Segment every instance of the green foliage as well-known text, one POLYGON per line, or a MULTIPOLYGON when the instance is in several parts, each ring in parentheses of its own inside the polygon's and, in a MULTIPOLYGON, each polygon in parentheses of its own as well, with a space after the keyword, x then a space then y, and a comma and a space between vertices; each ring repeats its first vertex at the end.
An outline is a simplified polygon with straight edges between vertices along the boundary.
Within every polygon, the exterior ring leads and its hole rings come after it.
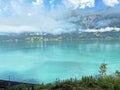
POLYGON ((114 88, 115 78, 112 76, 106 76, 105 78, 101 77, 100 76, 97 80, 98 87, 99 85, 102 89, 109 90, 114 90, 114 88))
MULTIPOLYGON (((17 85, 10 87, 10 86, 6 89, 9 90, 28 90, 28 87, 26 85, 22 84, 18 85, 17 85)), ((30 86, 29 89, 31 88, 30 86)))
POLYGON ((120 82, 116 82, 114 85, 114 90, 120 90, 120 82))
POLYGON ((107 69, 107 64, 106 63, 102 63, 100 66, 100 68, 99 72, 101 77, 105 78, 107 69))
POLYGON ((52 85, 50 84, 45 84, 47 85, 40 84, 42 85, 36 85, 34 86, 34 90, 47 90, 52 88, 52 85))
POLYGON ((115 74, 118 79, 120 79, 120 73, 117 69, 115 73, 115 74))
POLYGON ((86 77, 82 77, 81 82, 82 86, 85 87, 94 87, 94 86, 96 83, 96 79, 92 76, 84 76, 86 77))

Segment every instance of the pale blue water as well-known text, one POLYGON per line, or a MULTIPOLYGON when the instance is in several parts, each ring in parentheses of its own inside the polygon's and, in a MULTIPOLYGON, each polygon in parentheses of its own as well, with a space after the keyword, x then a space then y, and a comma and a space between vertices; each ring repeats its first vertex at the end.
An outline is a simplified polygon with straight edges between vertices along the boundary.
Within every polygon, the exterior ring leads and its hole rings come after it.
POLYGON ((108 65, 108 74, 113 74, 116 70, 120 70, 120 41, 100 41, 102 42, 94 41, 81 41, 83 42, 77 41, 68 41, 66 42, 54 42, 34 43, 0 43, 0 79, 4 79, 8 80, 10 75, 10 80, 18 81, 31 82, 35 82, 39 83, 44 82, 52 82, 56 80, 56 78, 60 78, 61 80, 65 79, 69 79, 71 77, 81 78, 82 76, 89 75, 94 75, 94 76, 98 75, 99 67, 99 65, 105 61, 108 65))

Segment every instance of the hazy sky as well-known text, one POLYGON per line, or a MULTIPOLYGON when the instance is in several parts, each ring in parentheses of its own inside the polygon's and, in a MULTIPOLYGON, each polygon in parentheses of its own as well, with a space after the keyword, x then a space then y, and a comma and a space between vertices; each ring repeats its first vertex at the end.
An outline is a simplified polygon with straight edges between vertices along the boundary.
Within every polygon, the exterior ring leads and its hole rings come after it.
POLYGON ((69 23, 69 22, 64 20, 63 15, 68 12, 73 10, 77 10, 81 11, 86 10, 99 10, 108 8, 116 8, 120 7, 120 0, 0 0, 0 32, 13 32, 30 31, 42 31, 49 32, 53 33, 62 32, 66 30, 74 30, 74 24, 69 23))

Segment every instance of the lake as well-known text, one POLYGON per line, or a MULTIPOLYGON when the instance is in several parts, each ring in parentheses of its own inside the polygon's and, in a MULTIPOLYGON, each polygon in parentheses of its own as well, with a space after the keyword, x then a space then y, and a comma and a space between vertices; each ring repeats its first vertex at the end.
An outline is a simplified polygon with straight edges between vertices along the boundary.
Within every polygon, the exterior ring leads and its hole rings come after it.
POLYGON ((0 43, 0 79, 16 81, 39 83, 45 82, 46 83, 55 81, 57 77, 58 78, 62 80, 71 78, 76 78, 80 79, 82 76, 86 76, 91 75, 95 76, 99 74, 99 68, 100 64, 105 62, 109 65, 107 65, 108 69, 107 74, 113 74, 116 70, 120 70, 120 41, 115 40, 113 41, 65 41, 51 42, 27 43, 23 42, 5 43, 0 43))

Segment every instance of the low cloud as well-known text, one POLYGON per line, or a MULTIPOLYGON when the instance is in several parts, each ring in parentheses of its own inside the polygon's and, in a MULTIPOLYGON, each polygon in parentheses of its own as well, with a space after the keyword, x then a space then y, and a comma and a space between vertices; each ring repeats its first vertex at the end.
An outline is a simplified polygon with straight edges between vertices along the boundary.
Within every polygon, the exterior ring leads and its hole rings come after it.
POLYGON ((35 27, 27 26, 21 26, 23 25, 18 26, 6 25, 0 25, 0 32, 12 32, 16 33, 25 32, 30 32, 31 30, 31 32, 37 29, 35 27))
POLYGON ((103 32, 116 30, 114 31, 120 31, 120 28, 112 27, 104 27, 106 28, 94 29, 87 29, 83 31, 86 32, 103 32))
POLYGON ((64 5, 67 7, 71 7, 75 9, 80 8, 85 9, 83 8, 89 7, 90 8, 95 6, 95 0, 63 0, 64 5))
POLYGON ((114 7, 115 5, 119 4, 119 0, 103 0, 104 4, 110 7, 114 7))
POLYGON ((18 32, 16 33, 21 32, 45 32, 55 34, 60 34, 58 33, 73 31, 74 27, 75 27, 74 24, 71 23, 66 20, 63 19, 65 18, 57 18, 50 15, 45 15, 43 14, 39 16, 33 16, 35 15, 30 16, 26 16, 22 17, 23 16, 15 17, 0 17, 0 32, 18 32))
MULTIPOLYGON (((84 8, 88 7, 90 8, 95 7, 95 0, 61 0, 61 5, 58 7, 49 11, 45 12, 43 8, 45 3, 44 4, 44 0, 36 0, 29 2, 26 6, 25 1, 26 0, 13 0, 7 1, 10 3, 2 3, 5 1, 1 0, 0 1, 2 7, 0 8, 0 12, 1 12, 0 17, 0 32, 28 32, 26 31, 35 32, 46 32, 56 34, 64 32, 68 32, 78 30, 85 30, 89 28, 90 29, 99 29, 109 27, 116 27, 120 28, 120 12, 119 10, 120 8, 111 8, 100 11, 98 10, 97 12, 93 10, 94 11, 86 10, 76 10, 79 8, 84 8), (6 14, 7 12, 8 14, 12 13, 12 15, 5 16, 2 14, 6 14), (60 6, 64 4, 64 7, 60 6), (6 8, 3 10, 1 8, 6 8), (70 9, 71 7, 72 9, 72 10, 70 9), (74 11, 73 9, 74 7, 74 11)), ((111 7, 119 3, 118 0, 104 0, 104 2, 107 6, 111 6, 111 7)), ((55 0, 50 0, 49 3, 49 4, 54 6, 55 0)))

